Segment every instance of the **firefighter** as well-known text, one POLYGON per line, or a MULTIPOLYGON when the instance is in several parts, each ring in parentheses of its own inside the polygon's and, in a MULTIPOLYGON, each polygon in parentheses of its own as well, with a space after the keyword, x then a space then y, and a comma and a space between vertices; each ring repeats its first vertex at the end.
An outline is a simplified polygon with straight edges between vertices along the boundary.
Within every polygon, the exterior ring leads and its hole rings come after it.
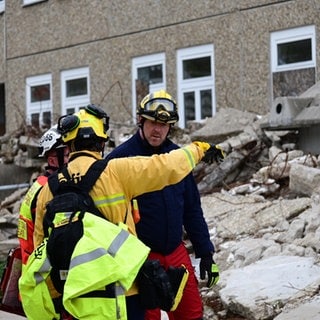
POLYGON ((47 182, 49 176, 63 166, 68 162, 69 152, 68 147, 61 141, 61 135, 57 130, 57 124, 43 134, 39 142, 39 157, 45 159, 47 163, 45 167, 45 172, 36 179, 25 196, 21 205, 18 223, 18 238, 21 249, 22 263, 22 271, 27 262, 29 256, 32 252, 34 248, 33 235, 35 219, 35 213, 37 198, 41 189, 47 182))
MULTIPOLYGON (((219 280, 219 270, 212 257, 215 250, 214 245, 212 244, 201 206, 199 193, 192 172, 177 184, 168 186, 161 190, 147 193, 136 198, 140 219, 137 219, 136 230, 138 238, 151 248, 149 260, 159 260, 166 270, 171 266, 178 267, 182 265, 186 266, 189 272, 189 277, 180 302, 176 310, 168 312, 169 319, 180 320, 191 320, 202 319, 203 315, 202 301, 198 288, 198 283, 191 260, 182 240, 184 228, 192 243, 196 258, 200 258, 200 270, 202 280, 207 273, 208 280, 207 284, 210 288, 219 280)), ((136 134, 113 150, 107 157, 109 159, 133 156, 151 156, 155 154, 163 154, 179 148, 168 138, 171 128, 179 119, 176 102, 171 95, 164 90, 160 90, 144 96, 137 110, 138 122, 139 127, 136 134)), ((145 320, 161 320, 160 309, 151 309, 146 311, 145 320)))

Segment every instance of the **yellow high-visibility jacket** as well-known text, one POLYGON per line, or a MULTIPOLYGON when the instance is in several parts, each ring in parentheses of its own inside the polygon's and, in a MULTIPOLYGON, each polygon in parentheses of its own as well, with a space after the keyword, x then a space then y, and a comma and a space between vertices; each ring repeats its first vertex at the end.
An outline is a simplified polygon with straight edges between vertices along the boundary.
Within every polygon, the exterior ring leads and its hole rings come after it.
MULTIPOLYGON (((112 320, 127 320, 125 293, 132 284, 139 270, 146 259, 150 250, 136 237, 121 227, 107 221, 90 213, 85 213, 82 219, 83 227, 83 235, 75 246, 71 259, 69 270, 59 270, 61 274, 67 275, 64 287, 63 302, 65 309, 77 319, 97 320, 101 319, 112 320)), ((47 285, 51 266, 47 258, 46 243, 46 238, 30 257, 25 272, 18 282, 24 310, 28 318, 32 320, 50 320, 57 317, 47 285)), ((69 220, 71 213, 57 213, 54 220, 54 225, 58 227, 64 222, 69 220)), ((76 221, 81 216, 79 212, 72 218, 76 221)))

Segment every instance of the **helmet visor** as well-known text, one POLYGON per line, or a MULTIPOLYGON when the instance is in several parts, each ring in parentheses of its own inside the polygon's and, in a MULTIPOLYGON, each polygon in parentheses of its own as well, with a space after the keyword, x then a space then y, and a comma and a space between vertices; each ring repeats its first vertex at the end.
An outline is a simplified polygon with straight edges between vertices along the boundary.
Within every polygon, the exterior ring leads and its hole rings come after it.
POLYGON ((153 99, 145 104, 144 106, 144 110, 147 111, 155 111, 159 109, 163 109, 169 112, 174 112, 176 111, 176 107, 175 103, 169 100, 165 99, 153 99))

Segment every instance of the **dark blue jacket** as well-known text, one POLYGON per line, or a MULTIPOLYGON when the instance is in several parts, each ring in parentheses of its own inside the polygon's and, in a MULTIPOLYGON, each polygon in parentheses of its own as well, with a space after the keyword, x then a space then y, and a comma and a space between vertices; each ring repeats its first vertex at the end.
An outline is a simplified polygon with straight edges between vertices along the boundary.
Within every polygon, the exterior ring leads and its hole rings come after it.
MULTIPOLYGON (((181 244, 183 232, 182 227, 183 225, 192 243, 197 258, 198 257, 204 256, 215 250, 210 238, 207 225, 204 219, 200 201, 200 196, 192 173, 180 182, 180 183, 166 187, 160 191, 146 193, 137 198, 141 219, 136 225, 137 234, 140 239, 155 252, 167 255, 171 253, 181 244)), ((107 155, 107 159, 136 156, 137 155, 146 156, 150 156, 155 153, 153 148, 141 138, 138 132, 128 140, 120 145, 107 155)), ((168 139, 156 153, 165 153, 180 147, 168 139)))

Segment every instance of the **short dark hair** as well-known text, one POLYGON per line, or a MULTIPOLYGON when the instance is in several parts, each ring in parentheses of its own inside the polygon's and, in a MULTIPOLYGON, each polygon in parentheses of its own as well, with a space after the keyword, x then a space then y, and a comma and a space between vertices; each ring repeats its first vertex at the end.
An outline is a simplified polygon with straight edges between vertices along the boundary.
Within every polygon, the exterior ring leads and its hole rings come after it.
POLYGON ((102 152, 104 148, 104 146, 105 140, 99 137, 93 137, 95 138, 87 139, 80 138, 78 139, 76 138, 75 140, 71 141, 71 150, 74 151, 81 151, 85 150, 97 152, 102 152))

